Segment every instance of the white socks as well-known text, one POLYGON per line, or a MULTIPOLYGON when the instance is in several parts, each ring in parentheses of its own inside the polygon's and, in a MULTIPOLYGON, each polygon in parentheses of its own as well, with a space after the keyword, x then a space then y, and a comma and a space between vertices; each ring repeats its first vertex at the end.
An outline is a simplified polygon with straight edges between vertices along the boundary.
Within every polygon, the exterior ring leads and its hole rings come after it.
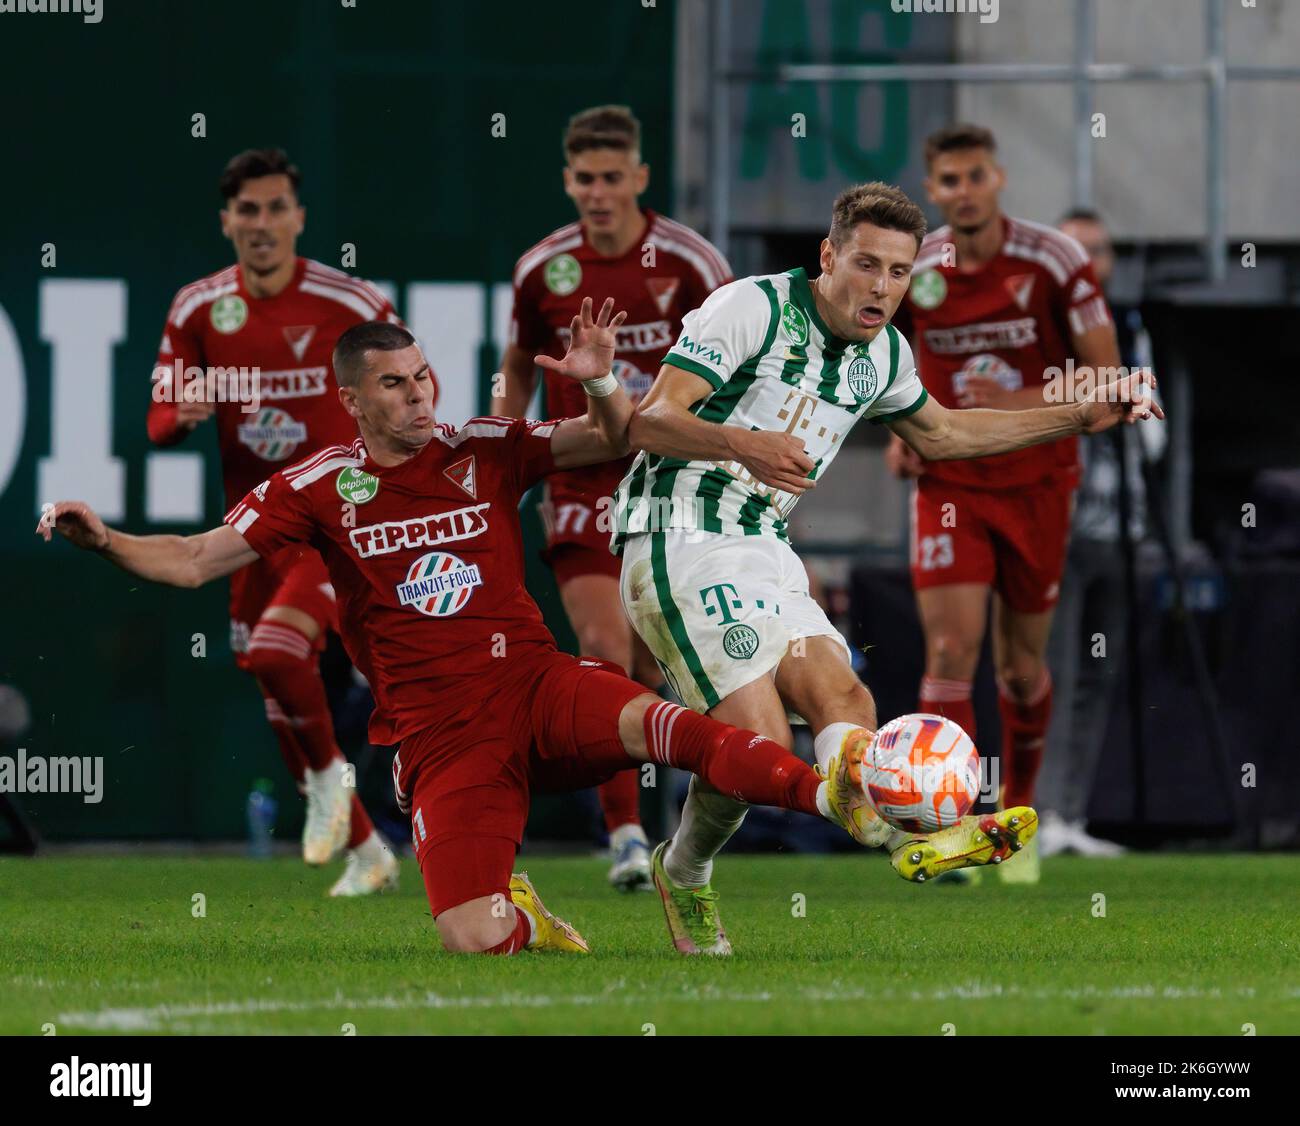
POLYGON ((710 882, 714 857, 739 828, 748 809, 748 805, 717 793, 701 791, 698 777, 692 777, 687 798, 682 811, 681 823, 664 855, 664 867, 673 884, 686 887, 700 887, 710 882))
POLYGON ((353 849, 359 860, 367 865, 380 862, 384 854, 390 852, 378 833, 372 830, 371 834, 353 849))
POLYGON ((839 750, 847 734, 853 731, 861 729, 861 724, 842 722, 828 724, 814 738, 814 752, 816 761, 824 776, 829 773, 829 763, 839 750))

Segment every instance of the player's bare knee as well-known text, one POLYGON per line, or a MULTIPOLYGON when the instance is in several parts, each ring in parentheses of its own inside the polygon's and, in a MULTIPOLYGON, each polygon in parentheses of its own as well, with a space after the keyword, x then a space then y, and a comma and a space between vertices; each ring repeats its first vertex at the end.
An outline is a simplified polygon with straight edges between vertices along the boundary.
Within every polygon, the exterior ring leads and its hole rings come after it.
POLYGON ((947 632, 937 632, 927 639, 927 673, 933 677, 956 679, 969 679, 973 677, 979 659, 980 643, 978 639, 971 639, 959 634, 947 632))
MULTIPOLYGON (((459 912, 451 918, 439 917, 436 921, 439 937, 445 950, 452 953, 482 953, 498 945, 510 932, 510 925, 484 911, 467 914, 459 912)), ((510 918, 513 923, 513 913, 510 918)))

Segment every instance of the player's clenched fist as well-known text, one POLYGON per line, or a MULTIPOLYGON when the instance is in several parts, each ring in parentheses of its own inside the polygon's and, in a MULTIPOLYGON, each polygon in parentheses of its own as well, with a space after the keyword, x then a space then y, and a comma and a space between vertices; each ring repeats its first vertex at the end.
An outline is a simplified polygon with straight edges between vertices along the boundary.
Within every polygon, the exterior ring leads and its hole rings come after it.
POLYGON ((806 454, 803 440, 784 433, 764 431, 745 431, 729 427, 728 441, 738 461, 748 469, 759 482, 774 488, 797 495, 816 485, 809 477, 814 468, 814 463, 806 454))
POLYGON ((48 543, 52 538, 52 533, 55 529, 78 547, 102 552, 109 544, 109 531, 100 518, 84 501, 62 501, 46 507, 35 531, 48 543))

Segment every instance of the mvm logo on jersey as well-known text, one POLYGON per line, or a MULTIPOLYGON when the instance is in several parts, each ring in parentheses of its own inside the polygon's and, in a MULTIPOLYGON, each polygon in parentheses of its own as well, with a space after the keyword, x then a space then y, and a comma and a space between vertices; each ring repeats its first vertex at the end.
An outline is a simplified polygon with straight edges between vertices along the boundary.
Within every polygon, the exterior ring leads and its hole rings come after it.
POLYGON ((473 499, 477 499, 476 482, 476 464, 475 459, 472 455, 444 468, 444 475, 473 499))

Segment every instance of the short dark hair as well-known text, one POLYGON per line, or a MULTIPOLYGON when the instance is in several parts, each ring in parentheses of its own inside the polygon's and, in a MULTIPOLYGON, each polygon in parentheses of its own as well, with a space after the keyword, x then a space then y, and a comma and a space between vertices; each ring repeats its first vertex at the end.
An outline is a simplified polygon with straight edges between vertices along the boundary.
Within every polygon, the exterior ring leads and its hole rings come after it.
POLYGON ((931 167, 935 158, 940 154, 979 148, 987 150, 991 155, 996 154, 997 146, 994 134, 988 128, 971 123, 956 123, 930 134, 925 141, 925 159, 927 170, 931 167))
POLYGON ((1099 212, 1091 207, 1072 207, 1061 215, 1057 222, 1058 226, 1068 221, 1091 222, 1104 226, 1105 224, 1099 212))
POLYGON ((339 385, 355 388, 359 384, 364 364, 364 354, 369 351, 397 351, 416 345, 416 339, 405 327, 388 321, 370 321, 353 326, 342 334, 336 344, 333 353, 333 366, 336 379, 339 385))
POLYGON ((883 182, 875 181, 850 187, 840 193, 833 204, 832 221, 828 237, 834 247, 841 248, 857 225, 864 222, 886 229, 903 231, 914 236, 919 251, 927 229, 927 222, 921 209, 898 187, 883 182))
POLYGON ((237 195, 246 181, 272 175, 286 175, 290 180, 295 196, 299 195, 302 177, 300 171, 283 150, 275 148, 245 150, 234 157, 228 162, 220 177, 219 187, 223 200, 228 201, 237 195))
POLYGON ((571 117, 564 135, 563 147, 566 158, 588 150, 604 148, 639 154, 641 135, 640 123, 626 105, 605 105, 586 109, 571 117))

